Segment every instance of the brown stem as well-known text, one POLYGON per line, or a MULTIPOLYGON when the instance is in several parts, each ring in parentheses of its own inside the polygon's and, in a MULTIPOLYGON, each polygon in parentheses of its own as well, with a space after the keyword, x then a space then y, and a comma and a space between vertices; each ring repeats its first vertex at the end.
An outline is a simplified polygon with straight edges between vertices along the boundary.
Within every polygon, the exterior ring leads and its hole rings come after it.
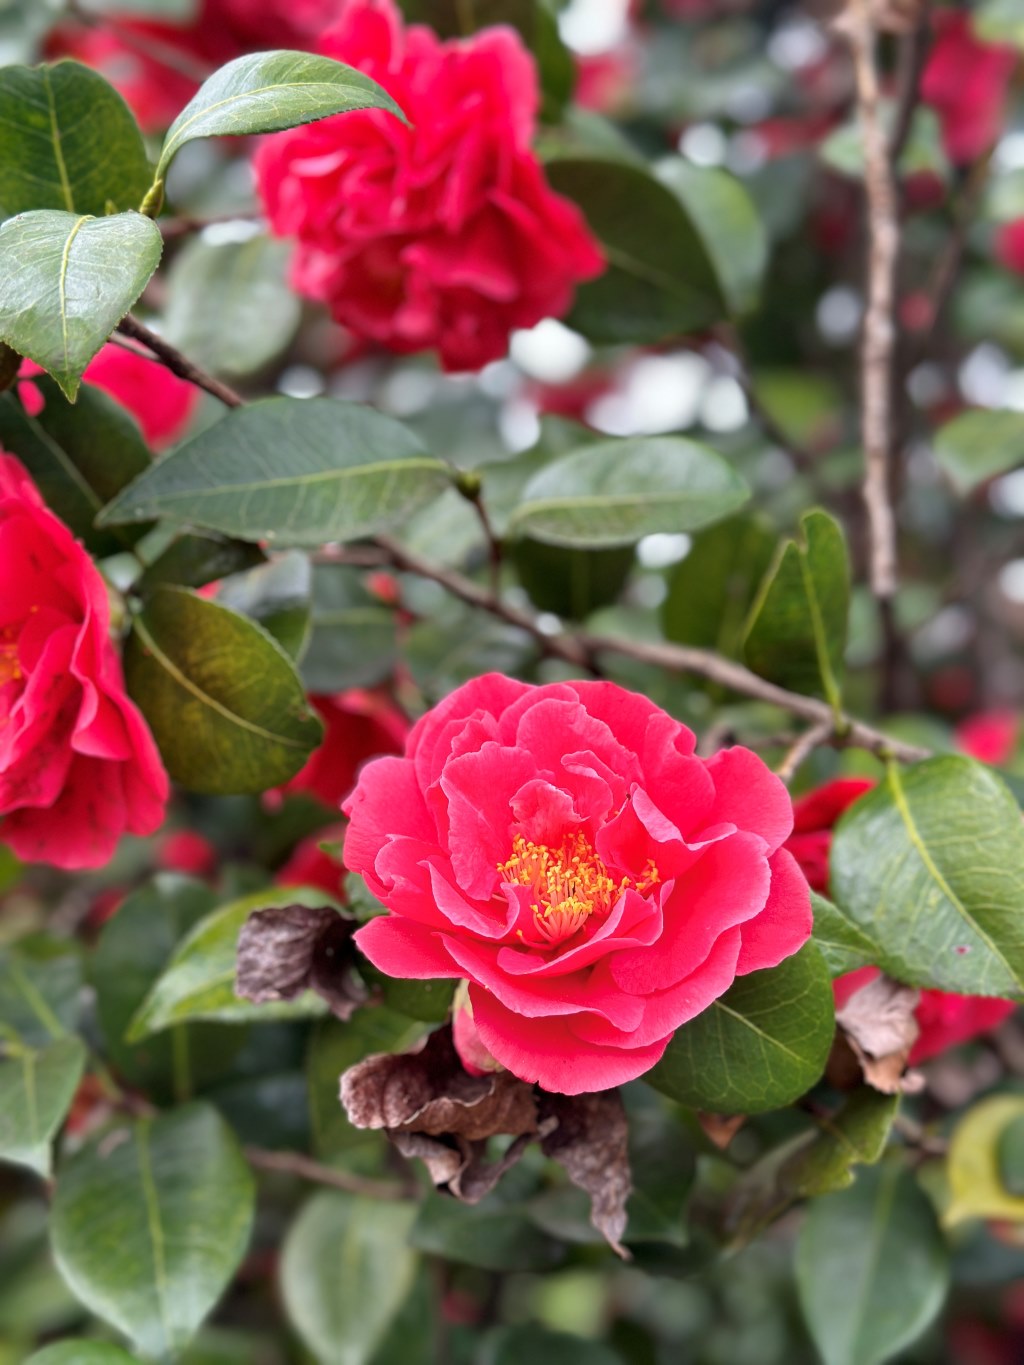
POLYGON ((875 33, 871 12, 871 0, 850 0, 847 33, 853 58, 864 151, 868 225, 867 300, 861 348, 861 421, 865 460, 863 494, 868 518, 870 583, 876 599, 885 600, 895 595, 897 584, 896 524, 890 494, 893 381, 896 335, 894 312, 896 272, 899 250, 898 197, 887 138, 881 121, 879 77, 875 59, 875 33))
POLYGON ((799 736, 787 752, 776 770, 777 776, 788 785, 802 764, 817 747, 829 743, 833 735, 834 725, 831 719, 812 726, 799 736))
POLYGON ((899 48, 897 78, 896 117, 889 143, 889 158, 892 166, 898 166, 910 135, 920 96, 920 83, 930 44, 930 2, 923 0, 915 27, 903 37, 899 48))
POLYGON ((141 343, 169 370, 180 378, 206 391, 231 408, 242 406, 244 401, 238 393, 191 361, 164 339, 129 314, 118 325, 117 330, 123 335, 141 343))
POLYGON ((397 1200, 409 1197, 409 1190, 395 1182, 377 1180, 338 1168, 327 1166, 300 1153, 284 1151, 273 1151, 247 1145, 243 1151, 250 1165, 266 1171, 295 1175, 302 1179, 359 1195, 386 1200, 397 1200))

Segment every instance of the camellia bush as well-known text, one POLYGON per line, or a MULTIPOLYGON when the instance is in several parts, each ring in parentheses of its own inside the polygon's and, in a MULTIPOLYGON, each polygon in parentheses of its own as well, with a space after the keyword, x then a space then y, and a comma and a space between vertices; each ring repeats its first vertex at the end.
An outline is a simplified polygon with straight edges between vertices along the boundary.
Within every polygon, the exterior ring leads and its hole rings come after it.
POLYGON ((1024 783, 1024 11, 1015 1, 839 0, 10 0, 0 5, 0 1120, 0 1365, 882 1365, 1020 1365, 1024 1349, 1024 783))

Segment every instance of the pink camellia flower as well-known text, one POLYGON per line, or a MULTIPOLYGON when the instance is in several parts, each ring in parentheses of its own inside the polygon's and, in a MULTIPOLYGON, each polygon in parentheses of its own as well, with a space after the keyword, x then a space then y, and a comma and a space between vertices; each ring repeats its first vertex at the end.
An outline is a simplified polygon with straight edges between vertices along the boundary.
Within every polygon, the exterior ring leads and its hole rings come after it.
POLYGON ((160 869, 200 878, 208 878, 215 872, 217 861, 217 849, 206 837, 195 831, 183 830, 168 834, 161 842, 157 850, 155 862, 160 869))
POLYGON ((382 111, 358 111, 290 130, 263 141, 255 160, 258 187, 274 232, 298 239, 291 275, 299 292, 328 304, 335 319, 358 335, 404 353, 436 347, 447 370, 475 369, 506 354, 509 332, 567 311, 577 282, 599 275, 605 262, 577 207, 552 191, 530 146, 540 97, 534 61, 513 29, 495 26, 465 40, 443 42, 424 25, 405 28, 393 0, 349 0, 338 24, 321 36, 318 51, 365 71, 391 94, 409 118, 411 127, 382 111))
POLYGON ((122 833, 150 834, 162 823, 169 782, 150 732, 124 689, 120 660, 110 636, 110 607, 103 579, 66 526, 47 509, 26 471, 12 455, 0 455, 0 835, 21 859, 48 862, 67 869, 99 866, 109 860, 122 833))
MULTIPOLYGON (((1000 998, 966 996, 935 990, 922 990, 915 1012, 919 1033, 908 1059, 909 1065, 914 1066, 995 1027, 1015 1010, 1015 1003, 1000 998)), ((784 846, 793 854, 812 889, 827 895, 829 888, 829 855, 834 826, 840 815, 875 784, 867 779, 837 779, 811 791, 794 803, 794 830, 784 846)), ((835 1006, 840 1010, 855 993, 881 975, 878 967, 868 966, 840 976, 834 983, 835 1006)), ((962 742, 961 746, 971 752, 969 745, 962 742)), ((972 755, 981 759, 983 755, 976 752, 972 755)))
POLYGON ((936 38, 921 80, 922 99, 935 110, 940 120, 945 151, 952 161, 959 164, 972 161, 986 153, 995 143, 1002 129, 1008 88, 1017 60, 1016 49, 1006 45, 983 43, 974 36, 969 14, 944 10, 933 16, 936 38))
POLYGON ((326 805, 337 809, 352 790, 361 767, 372 757, 400 753, 409 727, 409 721, 384 692, 360 689, 348 689, 332 696, 313 694, 309 700, 324 722, 324 739, 301 770, 280 790, 287 793, 307 791, 326 805))
MULTIPOLYGON (((157 451, 170 445, 183 434, 194 414, 200 398, 200 392, 196 387, 170 373, 164 366, 142 354, 108 342, 89 364, 83 376, 85 382, 101 389, 128 411, 136 419, 148 444, 157 451)), ((34 362, 24 361, 19 372, 19 396, 30 415, 37 415, 43 409, 43 397, 31 380, 44 372, 34 362)))
POLYGON ((366 767, 344 809, 350 817, 344 860, 391 911, 359 929, 355 940, 378 969, 402 978, 465 978, 478 1041, 495 1060, 523 1080, 566 1094, 604 1089, 640 1076, 659 1060, 674 1032, 720 997, 739 975, 774 966, 801 948, 812 930, 808 888, 793 857, 781 847, 792 828, 792 810, 785 788, 756 755, 743 748, 726 749, 707 761, 695 755, 694 734, 644 697, 602 681, 534 686, 492 673, 459 688, 412 727, 404 756, 380 758, 366 767))

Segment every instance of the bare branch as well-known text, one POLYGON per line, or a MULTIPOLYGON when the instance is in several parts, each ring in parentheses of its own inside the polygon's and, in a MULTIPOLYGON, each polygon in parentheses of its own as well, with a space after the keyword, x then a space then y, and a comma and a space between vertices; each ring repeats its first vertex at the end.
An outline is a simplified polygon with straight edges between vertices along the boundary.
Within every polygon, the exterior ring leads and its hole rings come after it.
POLYGON ((803 763, 816 748, 830 742, 834 729, 832 722, 823 722, 812 726, 801 735, 787 752, 776 770, 777 776, 784 782, 788 784, 803 763))
POLYGON ((156 333, 129 314, 118 325, 117 330, 123 335, 143 344, 159 362, 178 377, 189 382, 211 394, 229 407, 242 407, 244 401, 240 395, 227 385, 202 369, 156 333))
POLYGON ((250 1165, 268 1171, 294 1175, 311 1182, 378 1199, 395 1200, 409 1197, 410 1191, 397 1182, 381 1181, 339 1168, 324 1165, 300 1153, 284 1151, 273 1151, 247 1145, 244 1149, 244 1154, 250 1165))

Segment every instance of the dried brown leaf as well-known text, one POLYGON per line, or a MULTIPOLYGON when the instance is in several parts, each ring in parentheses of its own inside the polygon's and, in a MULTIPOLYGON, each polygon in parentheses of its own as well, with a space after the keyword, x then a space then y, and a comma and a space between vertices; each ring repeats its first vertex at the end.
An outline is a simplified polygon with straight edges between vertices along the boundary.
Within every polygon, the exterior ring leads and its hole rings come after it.
POLYGON ((235 994, 256 1003, 292 1000, 310 988, 321 996, 339 1019, 347 1020, 368 994, 355 971, 356 956, 351 937, 357 922, 329 907, 288 906, 255 911, 245 922, 238 940, 235 994))
POLYGON ((875 1089, 885 1094, 910 1093, 920 1089, 923 1082, 918 1072, 906 1072, 908 1058, 920 1031, 913 1013, 919 1000, 919 992, 901 984, 884 975, 880 975, 852 995, 836 1016, 837 1022, 858 1061, 866 1082, 875 1089))
POLYGON ((628 1121, 618 1090, 567 1096, 542 1092, 540 1096, 541 1123, 556 1120, 556 1125, 540 1140, 543 1152, 563 1165, 571 1181, 590 1195, 592 1224, 623 1259, 631 1259, 620 1241, 627 1225, 626 1206, 632 1187, 628 1150, 628 1121))

